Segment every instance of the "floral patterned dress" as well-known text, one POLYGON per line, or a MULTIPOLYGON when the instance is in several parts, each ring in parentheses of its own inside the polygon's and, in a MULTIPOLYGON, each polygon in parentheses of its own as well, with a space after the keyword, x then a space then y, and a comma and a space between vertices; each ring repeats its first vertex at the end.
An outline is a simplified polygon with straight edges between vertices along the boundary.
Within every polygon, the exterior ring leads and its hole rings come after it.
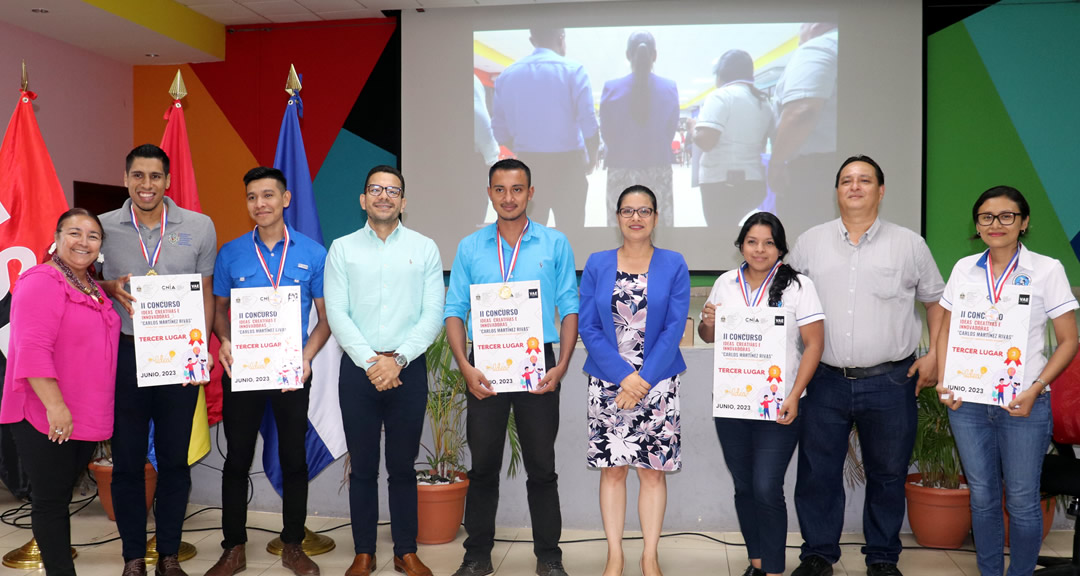
MULTIPOLYGON (((590 467, 630 466, 669 471, 679 470, 681 466, 680 453, 679 375, 657 382, 637 406, 626 410, 618 409, 615 399, 620 389, 618 383, 611 383, 590 376, 588 387, 589 448, 587 454, 587 462, 590 467)), ((647 274, 629 274, 618 270, 612 297, 612 312, 620 355, 637 369, 641 368, 643 361, 644 332, 647 314, 647 274)))

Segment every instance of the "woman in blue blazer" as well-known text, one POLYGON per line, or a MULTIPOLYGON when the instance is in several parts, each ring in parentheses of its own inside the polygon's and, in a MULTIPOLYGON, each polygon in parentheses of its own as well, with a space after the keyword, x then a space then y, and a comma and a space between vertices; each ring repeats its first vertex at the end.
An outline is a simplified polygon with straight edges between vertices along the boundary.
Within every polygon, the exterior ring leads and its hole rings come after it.
POLYGON ((681 254, 653 247, 650 236, 657 222, 656 197, 646 186, 634 185, 621 192, 616 207, 624 243, 620 248, 592 254, 585 265, 580 288, 579 332, 589 354, 583 369, 589 374, 589 434, 588 465, 601 468, 600 505, 609 549, 604 576, 620 576, 623 569, 622 538, 626 504, 626 478, 630 465, 636 468, 640 486, 638 507, 644 543, 641 565, 643 576, 661 575, 657 549, 667 498, 665 472, 680 469, 679 374, 687 368, 678 348, 689 310, 690 284, 687 266, 681 254))

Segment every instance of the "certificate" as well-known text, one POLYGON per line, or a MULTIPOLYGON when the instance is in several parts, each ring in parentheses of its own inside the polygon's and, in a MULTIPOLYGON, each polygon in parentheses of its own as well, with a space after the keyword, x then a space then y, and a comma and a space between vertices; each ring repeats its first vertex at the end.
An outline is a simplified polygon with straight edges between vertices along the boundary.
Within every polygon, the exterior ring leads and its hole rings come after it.
POLYGON ((734 308, 718 307, 715 328, 713 416, 720 417, 774 421, 787 393, 787 379, 794 377, 787 363, 787 323, 793 321, 793 315, 785 308, 763 307, 742 307, 734 308))
POLYGON ((233 362, 232 369, 232 391, 276 390, 303 387, 303 374, 301 316, 301 295, 299 286, 286 286, 275 289, 271 287, 231 289, 230 300, 231 337, 233 362))
POLYGON ((1030 286, 1006 285, 1001 287, 1000 300, 991 304, 986 287, 973 283, 963 286, 954 303, 950 322, 948 347, 946 355, 944 384, 956 398, 968 402, 1005 406, 1021 392, 1031 385, 1024 379, 1024 364, 1027 360, 1031 291, 1030 286))
POLYGON ((207 341, 205 322, 202 277, 198 274, 132 276, 129 283, 135 300, 133 322, 138 386, 143 387, 209 381, 207 341))
POLYGON ((544 349, 543 318, 539 280, 531 281, 470 285, 474 362, 474 366, 482 372, 496 393, 525 391, 536 389, 546 372, 544 349))

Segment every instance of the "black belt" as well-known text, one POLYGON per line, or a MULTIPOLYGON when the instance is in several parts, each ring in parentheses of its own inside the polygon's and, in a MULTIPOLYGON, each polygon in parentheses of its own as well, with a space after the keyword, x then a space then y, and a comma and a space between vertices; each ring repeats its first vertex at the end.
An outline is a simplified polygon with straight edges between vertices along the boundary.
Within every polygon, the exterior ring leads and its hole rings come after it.
POLYGON ((122 340, 129 342, 134 342, 134 336, 132 335, 126 334, 121 332, 120 336, 121 340, 122 340))
POLYGON ((870 367, 837 367, 821 362, 820 365, 835 372, 839 373, 848 379, 859 379, 877 376, 888 373, 910 363, 914 360, 914 353, 901 360, 886 362, 870 367))

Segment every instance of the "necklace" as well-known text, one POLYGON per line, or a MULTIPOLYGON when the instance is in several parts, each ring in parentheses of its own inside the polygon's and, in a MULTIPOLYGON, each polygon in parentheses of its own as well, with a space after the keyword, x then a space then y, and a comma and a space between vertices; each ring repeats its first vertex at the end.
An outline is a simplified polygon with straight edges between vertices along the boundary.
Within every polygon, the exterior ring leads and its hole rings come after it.
POLYGON ((99 291, 97 286, 92 280, 87 270, 87 280, 89 287, 85 285, 75 276, 73 272, 60 258, 57 254, 53 254, 52 260, 70 282, 79 290, 92 298, 100 304, 104 304, 104 300, 99 291))

